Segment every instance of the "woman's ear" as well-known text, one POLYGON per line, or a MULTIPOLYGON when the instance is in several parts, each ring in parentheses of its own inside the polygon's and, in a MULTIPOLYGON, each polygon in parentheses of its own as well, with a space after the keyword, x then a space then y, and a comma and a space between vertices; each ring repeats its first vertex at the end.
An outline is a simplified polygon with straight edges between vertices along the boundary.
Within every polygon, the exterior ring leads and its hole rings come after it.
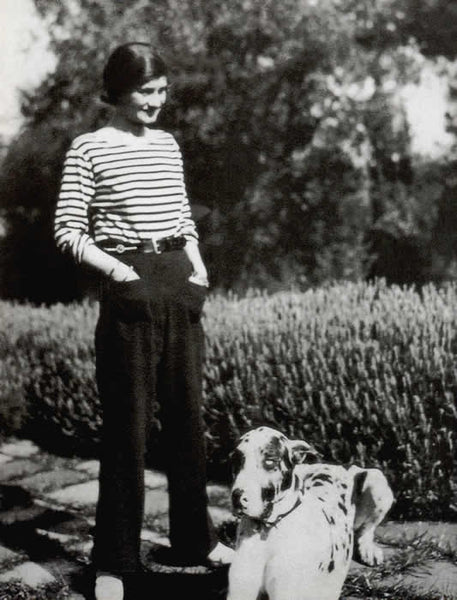
POLYGON ((317 450, 307 443, 303 441, 299 440, 289 440, 289 453, 292 464, 316 463, 322 456, 317 450))

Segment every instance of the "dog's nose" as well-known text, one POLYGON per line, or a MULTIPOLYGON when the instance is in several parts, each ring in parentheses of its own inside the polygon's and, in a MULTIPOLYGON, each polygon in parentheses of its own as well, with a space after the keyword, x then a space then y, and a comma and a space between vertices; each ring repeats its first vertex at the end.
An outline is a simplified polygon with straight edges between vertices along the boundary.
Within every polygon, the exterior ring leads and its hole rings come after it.
POLYGON ((247 499, 242 489, 237 488, 232 491, 232 504, 234 509, 237 510, 241 510, 245 508, 246 508, 247 503, 247 499))

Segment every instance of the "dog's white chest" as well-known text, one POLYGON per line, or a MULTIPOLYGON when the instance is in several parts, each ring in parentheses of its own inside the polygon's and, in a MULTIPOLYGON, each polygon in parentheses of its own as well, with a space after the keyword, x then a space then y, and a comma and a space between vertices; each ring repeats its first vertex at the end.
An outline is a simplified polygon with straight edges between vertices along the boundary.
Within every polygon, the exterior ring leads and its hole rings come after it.
POLYGON ((309 495, 294 513, 280 521, 277 526, 272 528, 266 541, 265 560, 265 589, 271 591, 271 596, 277 598, 276 587, 284 589, 285 584, 290 594, 289 598, 333 598, 345 579, 352 555, 352 525, 349 521, 352 516, 344 515, 337 521, 331 506, 309 495), (317 588, 321 591, 319 596, 314 595, 317 588))

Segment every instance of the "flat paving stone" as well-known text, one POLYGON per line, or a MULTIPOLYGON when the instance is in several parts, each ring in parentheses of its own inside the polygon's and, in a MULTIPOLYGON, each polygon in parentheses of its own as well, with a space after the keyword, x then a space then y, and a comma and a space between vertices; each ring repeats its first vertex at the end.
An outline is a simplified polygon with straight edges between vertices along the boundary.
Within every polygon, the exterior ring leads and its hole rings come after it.
POLYGON ((75 485, 87 480, 89 476, 84 472, 76 471, 72 469, 57 469, 53 471, 48 471, 41 473, 36 473, 18 481, 17 484, 32 492, 40 494, 47 492, 51 492, 55 490, 60 490, 71 485, 75 485))
POLYGON ((91 553, 93 546, 93 540, 91 539, 89 540, 81 541, 71 546, 70 550, 74 552, 76 552, 82 555, 89 557, 91 553))
POLYGON ((163 474, 159 472, 150 470, 145 470, 145 486, 149 488, 156 488, 167 487, 167 477, 163 474))
POLYGON ((42 472, 35 474, 19 480, 16 483, 28 490, 39 494, 55 490, 60 490, 65 487, 79 483, 87 480, 88 474, 84 472, 80 472, 75 470, 65 469, 57 469, 57 470, 42 472))
POLYGON ((161 535, 168 535, 169 529, 169 520, 168 511, 158 515, 146 515, 146 521, 145 526, 148 528, 158 532, 161 535))
POLYGON ((19 440, 17 441, 11 442, 3 444, 0 448, 1 453, 12 457, 19 458, 27 458, 32 456, 38 453, 39 449, 32 441, 28 440, 19 440))
POLYGON ((208 484, 207 489, 208 495, 211 497, 217 497, 221 496, 225 498, 229 498, 230 496, 230 491, 228 487, 223 485, 217 484, 208 484))
POLYGON ((216 527, 220 526, 223 523, 230 521, 235 521, 233 514, 229 510, 215 506, 209 506, 209 512, 216 527))
POLYGON ((12 525, 21 523, 23 524, 36 519, 42 516, 46 510, 44 507, 32 503, 32 506, 15 508, 0 513, 0 524, 4 526, 12 525))
POLYGON ((141 529, 141 540, 144 541, 153 543, 162 546, 166 547, 170 547, 169 539, 158 533, 154 531, 147 529, 141 529))
POLYGON ((20 555, 19 554, 0 544, 0 565, 11 562, 16 559, 19 559, 20 555))
POLYGON ((93 476, 98 477, 99 471, 99 466, 100 464, 98 460, 87 460, 89 461, 84 461, 76 465, 75 468, 79 471, 83 471, 93 476))
POLYGON ((58 542, 65 551, 75 553, 82 555, 89 556, 93 543, 92 537, 88 538, 86 533, 86 539, 83 539, 83 536, 73 535, 40 529, 36 529, 36 533, 43 537, 53 541, 58 542))
POLYGON ((225 486, 210 484, 207 488, 208 497, 211 505, 217 506, 231 511, 232 507, 229 488, 225 486))
POLYGON ((75 485, 72 485, 48 494, 46 494, 46 497, 52 499, 52 500, 61 504, 80 507, 94 505, 96 504, 98 497, 98 480, 92 480, 87 482, 75 485))
POLYGON ((0 574, 0 582, 5 582, 15 580, 19 580, 24 584, 33 587, 47 584, 55 581, 54 576, 48 571, 39 565, 32 562, 28 561, 16 566, 12 569, 0 574))
POLYGON ((420 566, 414 568, 409 572, 388 577, 382 580, 377 587, 379 589, 384 589, 395 586, 399 586, 404 589, 417 594, 425 596, 430 595, 436 595, 442 600, 452 600, 457 599, 457 565, 443 560, 431 560, 420 566))
POLYGON ((91 533, 93 526, 88 520, 75 516, 75 517, 59 521, 55 520, 54 522, 46 522, 45 518, 39 524, 39 526, 47 531, 54 532, 58 534, 63 534, 71 536, 75 535, 81 537, 91 533))
POLYGON ((22 459, 20 460, 14 460, 2 465, 0 472, 0 481, 4 482, 34 474, 40 471, 44 470, 42 465, 38 462, 36 462, 26 459, 22 459))
POLYGON ((57 541, 62 544, 64 544, 68 547, 70 544, 80 540, 80 537, 76 535, 68 534, 38 528, 34 531, 39 535, 46 537, 52 540, 57 541))
POLYGON ((169 504, 168 494, 165 490, 153 489, 146 491, 145 499, 145 514, 149 516, 161 515, 168 512, 169 504))
POLYGON ((457 551, 457 523, 416 521, 418 522, 397 522, 391 521, 379 526, 377 530, 377 537, 386 543, 391 544, 407 543, 421 537, 425 541, 432 542, 442 550, 448 550, 457 551))

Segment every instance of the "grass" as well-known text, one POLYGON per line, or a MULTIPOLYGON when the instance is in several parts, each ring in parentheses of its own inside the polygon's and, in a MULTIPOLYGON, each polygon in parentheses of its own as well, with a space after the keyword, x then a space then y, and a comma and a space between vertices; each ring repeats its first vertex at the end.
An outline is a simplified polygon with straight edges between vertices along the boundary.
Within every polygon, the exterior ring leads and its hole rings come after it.
POLYGON ((444 550, 432 541, 426 539, 422 534, 411 539, 400 540, 393 545, 394 552, 382 565, 349 574, 344 587, 344 596, 371 599, 410 600, 452 600, 455 596, 447 598, 437 592, 427 592, 419 594, 403 585, 402 580, 410 572, 426 574, 428 566, 431 561, 446 561, 457 564, 457 551, 444 550), (398 577, 396 584, 385 584, 387 577, 390 581, 398 577))

